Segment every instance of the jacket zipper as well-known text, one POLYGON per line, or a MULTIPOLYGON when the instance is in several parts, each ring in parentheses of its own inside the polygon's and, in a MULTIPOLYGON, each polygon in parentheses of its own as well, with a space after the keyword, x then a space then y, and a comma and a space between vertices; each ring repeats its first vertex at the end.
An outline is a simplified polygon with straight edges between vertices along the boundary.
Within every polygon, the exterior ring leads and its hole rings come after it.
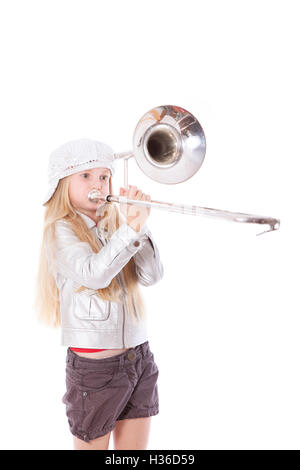
MULTIPOLYGON (((123 348, 125 348, 125 317, 126 299, 126 295, 124 286, 123 282, 123 278, 122 276, 123 274, 121 270, 120 273, 118 275, 120 279, 124 295, 124 300, 125 300, 123 304, 123 319, 122 338, 123 348)), ((105 238, 104 237, 104 242, 100 236, 98 229, 97 228, 97 233, 98 237, 103 245, 103 246, 106 245, 107 242, 105 238)))
POLYGON ((125 316, 126 300, 126 295, 123 282, 123 278, 122 274, 124 274, 120 271, 119 275, 121 283, 123 290, 124 299, 123 306, 123 327, 122 334, 123 348, 125 348, 125 322, 126 314, 125 316))

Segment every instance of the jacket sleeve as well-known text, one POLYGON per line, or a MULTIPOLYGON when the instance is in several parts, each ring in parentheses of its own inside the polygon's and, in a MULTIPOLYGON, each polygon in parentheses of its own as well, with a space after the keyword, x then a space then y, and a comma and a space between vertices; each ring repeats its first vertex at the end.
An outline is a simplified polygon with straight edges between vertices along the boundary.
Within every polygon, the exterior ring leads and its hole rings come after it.
POLYGON ((134 256, 134 260, 136 267, 136 272, 138 279, 141 284, 145 286, 149 286, 154 284, 161 280, 164 274, 164 270, 160 258, 160 256, 157 245, 155 243, 152 235, 150 231, 147 226, 144 226, 144 231, 145 235, 143 239, 142 247, 138 250, 134 256))
POLYGON ((145 238, 145 229, 137 232, 125 223, 116 230, 106 244, 95 254, 87 242, 81 242, 74 233, 71 226, 67 221, 61 219, 55 223, 55 236, 54 263, 56 272, 82 285, 92 289, 104 288, 108 286, 113 278, 116 276, 141 247, 145 238))

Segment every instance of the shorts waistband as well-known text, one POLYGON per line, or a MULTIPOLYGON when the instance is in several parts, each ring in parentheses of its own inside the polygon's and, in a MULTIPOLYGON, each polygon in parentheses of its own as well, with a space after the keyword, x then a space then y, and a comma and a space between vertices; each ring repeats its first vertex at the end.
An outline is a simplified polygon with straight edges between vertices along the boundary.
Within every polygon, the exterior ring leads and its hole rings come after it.
POLYGON ((120 370, 125 363, 133 363, 139 358, 143 357, 143 358, 149 354, 150 350, 148 341, 134 347, 130 348, 122 353, 117 355, 105 358, 98 359, 79 356, 73 351, 68 347, 66 362, 74 368, 97 369, 97 367, 102 368, 106 366, 110 368, 119 366, 120 370))

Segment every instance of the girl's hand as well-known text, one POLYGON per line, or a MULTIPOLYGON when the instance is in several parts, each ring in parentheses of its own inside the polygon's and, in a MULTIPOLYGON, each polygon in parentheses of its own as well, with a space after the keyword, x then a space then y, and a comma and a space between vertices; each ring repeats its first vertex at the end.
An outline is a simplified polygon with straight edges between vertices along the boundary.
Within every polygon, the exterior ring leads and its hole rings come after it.
MULTIPOLYGON (((150 214, 151 207, 145 207, 132 204, 126 204, 122 203, 120 206, 120 211, 124 216, 128 225, 130 225, 137 233, 141 230, 150 214)), ((130 199, 145 201, 151 201, 150 196, 145 194, 135 186, 129 185, 128 189, 121 187, 120 190, 120 196, 124 196, 130 199)))

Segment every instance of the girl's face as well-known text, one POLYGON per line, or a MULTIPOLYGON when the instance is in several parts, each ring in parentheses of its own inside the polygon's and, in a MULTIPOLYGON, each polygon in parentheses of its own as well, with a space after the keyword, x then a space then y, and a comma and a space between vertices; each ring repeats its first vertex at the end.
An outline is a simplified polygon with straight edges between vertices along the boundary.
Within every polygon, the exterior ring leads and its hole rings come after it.
POLYGON ((106 197, 109 193, 109 185, 111 174, 110 169, 101 167, 82 171, 69 176, 69 195, 70 201, 73 207, 81 212, 83 212, 97 222, 95 217, 95 213, 98 206, 106 202, 93 202, 88 199, 88 193, 93 189, 99 190, 102 195, 106 197))

